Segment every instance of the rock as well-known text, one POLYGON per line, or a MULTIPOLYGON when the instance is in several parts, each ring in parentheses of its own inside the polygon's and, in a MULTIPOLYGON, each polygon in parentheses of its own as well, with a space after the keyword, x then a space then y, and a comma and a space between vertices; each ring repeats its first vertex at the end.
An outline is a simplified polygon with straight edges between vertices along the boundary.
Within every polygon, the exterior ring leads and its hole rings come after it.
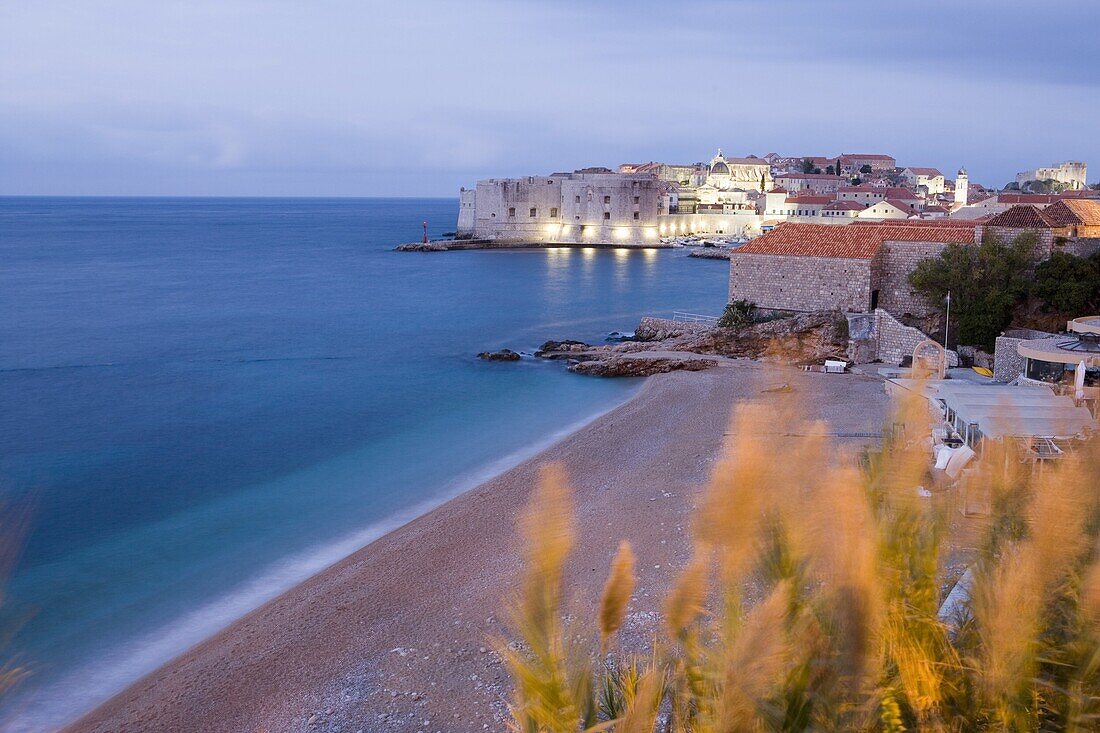
POLYGON ((540 356, 548 352, 559 352, 580 351, 589 349, 591 346, 585 342, 567 339, 559 341, 550 340, 543 343, 536 352, 536 356, 540 356))
POLYGON ((417 242, 402 244, 395 247, 394 251, 401 252, 433 252, 446 251, 450 249, 450 243, 445 241, 440 242, 417 242))
POLYGON ((692 249, 688 256, 696 258, 719 259, 730 260, 730 249, 722 247, 701 247, 692 249))
POLYGON ((640 377, 680 370, 698 371, 718 366, 717 360, 701 358, 659 357, 631 356, 632 357, 619 356, 613 358, 579 362, 571 365, 568 370, 580 374, 611 377, 618 376, 640 377))
POLYGON ((490 361, 519 361, 521 357, 520 354, 509 349, 501 349, 501 350, 489 352, 482 352, 478 354, 478 358, 490 361))

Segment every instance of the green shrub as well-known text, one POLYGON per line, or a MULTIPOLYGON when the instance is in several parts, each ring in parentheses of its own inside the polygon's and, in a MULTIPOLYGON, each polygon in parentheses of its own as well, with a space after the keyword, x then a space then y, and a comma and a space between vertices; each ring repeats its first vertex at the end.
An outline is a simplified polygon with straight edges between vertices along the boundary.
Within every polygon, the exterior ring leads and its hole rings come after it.
POLYGON ((741 328, 754 323, 757 317, 757 309, 755 304, 746 300, 739 300, 727 304, 724 312, 718 322, 718 326, 726 328, 741 328))
POLYGON ((1100 308, 1100 253, 1084 258, 1062 252, 1055 252, 1050 258, 1037 266, 1031 293, 1042 300, 1047 309, 1074 316, 1091 314, 1100 308))
POLYGON ((945 296, 951 292, 952 322, 957 328, 957 343, 979 346, 992 353, 996 337, 1011 323, 1013 310, 1025 297, 1030 288, 1030 274, 1034 266, 1038 236, 1031 232, 1024 232, 1007 245, 988 233, 979 246, 959 244, 948 245, 939 256, 921 261, 908 278, 911 285, 931 302, 943 308, 945 296))

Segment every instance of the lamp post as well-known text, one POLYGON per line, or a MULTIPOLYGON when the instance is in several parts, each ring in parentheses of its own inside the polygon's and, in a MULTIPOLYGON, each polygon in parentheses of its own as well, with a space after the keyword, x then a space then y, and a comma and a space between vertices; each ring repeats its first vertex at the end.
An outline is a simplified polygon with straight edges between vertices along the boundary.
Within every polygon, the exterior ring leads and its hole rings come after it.
POLYGON ((950 317, 951 295, 949 290, 945 298, 946 306, 945 331, 944 332, 944 348, 948 349, 948 343, 949 323, 950 317))

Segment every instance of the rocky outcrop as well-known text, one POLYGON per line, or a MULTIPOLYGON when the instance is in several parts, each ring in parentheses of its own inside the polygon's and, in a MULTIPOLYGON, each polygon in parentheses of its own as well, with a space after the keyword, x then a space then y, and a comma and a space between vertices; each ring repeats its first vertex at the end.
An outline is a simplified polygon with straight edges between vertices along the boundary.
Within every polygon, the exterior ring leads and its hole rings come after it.
POLYGON ((487 352, 482 352, 477 355, 479 359, 490 361, 518 361, 522 358, 520 354, 509 349, 502 349, 497 351, 487 352))
POLYGON ((729 357, 763 358, 793 364, 820 363, 825 357, 844 356, 847 346, 847 324, 842 314, 834 312, 813 312, 754 324, 740 329, 712 328, 697 334, 688 335, 662 342, 660 348, 704 354, 714 354, 729 357))
POLYGON ((634 334, 634 340, 646 342, 651 341, 660 341, 690 334, 696 334, 707 330, 714 326, 704 323, 698 323, 651 317, 643 317, 634 334))
POLYGON ((551 359, 571 359, 582 353, 588 352, 602 347, 594 347, 584 342, 572 340, 567 340, 557 341, 551 340, 543 343, 535 353, 535 357, 551 359))
POLYGON ((729 260, 731 255, 731 250, 723 247, 697 247, 692 249, 688 256, 696 258, 717 259, 729 260))
POLYGON ((450 249, 449 242, 416 242, 398 245, 394 251, 403 252, 435 252, 446 251, 450 249))
POLYGON ((680 369, 695 370, 710 368, 718 364, 718 359, 701 359, 702 356, 767 359, 793 365, 818 364, 830 357, 844 358, 848 343, 848 324, 842 314, 835 312, 803 313, 736 329, 681 322, 666 322, 662 319, 644 319, 637 330, 635 341, 595 346, 576 341, 547 341, 535 355, 542 358, 565 359, 572 362, 570 369, 577 373, 607 376, 641 376, 680 369))
POLYGON ((570 366, 569 370, 576 373, 596 376, 619 377, 640 377, 680 370, 699 371, 718 366, 717 359, 664 356, 626 355, 609 358, 575 363, 570 366))

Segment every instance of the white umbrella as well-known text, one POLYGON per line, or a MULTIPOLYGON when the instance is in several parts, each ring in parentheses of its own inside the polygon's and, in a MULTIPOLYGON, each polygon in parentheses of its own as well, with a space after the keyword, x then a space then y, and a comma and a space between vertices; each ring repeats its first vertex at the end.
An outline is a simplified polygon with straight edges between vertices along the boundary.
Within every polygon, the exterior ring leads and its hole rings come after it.
POLYGON ((1075 373, 1074 385, 1075 391, 1075 399, 1079 401, 1084 399, 1084 383, 1086 368, 1086 362, 1082 359, 1076 368, 1075 373))

